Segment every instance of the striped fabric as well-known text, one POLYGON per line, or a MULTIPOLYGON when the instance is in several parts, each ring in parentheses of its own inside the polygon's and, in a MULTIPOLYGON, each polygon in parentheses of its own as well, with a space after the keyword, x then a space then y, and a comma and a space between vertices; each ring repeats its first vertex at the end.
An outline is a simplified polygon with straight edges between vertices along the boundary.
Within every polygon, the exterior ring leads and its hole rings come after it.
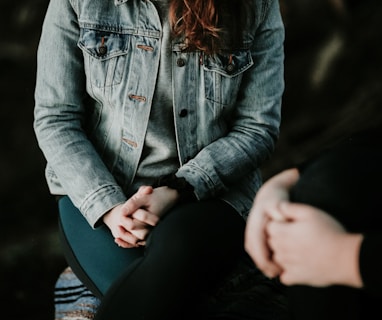
POLYGON ((55 320, 89 320, 93 319, 97 308, 100 302, 80 281, 73 272, 69 266, 60 275, 56 283, 54 295, 55 313, 55 320))
MULTIPOLYGON (((242 261, 233 272, 223 281, 222 285, 215 294, 207 297, 203 305, 207 318, 214 319, 239 320, 289 320, 288 307, 283 286, 276 280, 271 280, 267 278, 256 268, 244 261, 242 261)), ((55 320, 93 320, 100 301, 80 282, 69 266, 60 275, 56 283, 55 288, 54 300, 55 306, 55 320)))

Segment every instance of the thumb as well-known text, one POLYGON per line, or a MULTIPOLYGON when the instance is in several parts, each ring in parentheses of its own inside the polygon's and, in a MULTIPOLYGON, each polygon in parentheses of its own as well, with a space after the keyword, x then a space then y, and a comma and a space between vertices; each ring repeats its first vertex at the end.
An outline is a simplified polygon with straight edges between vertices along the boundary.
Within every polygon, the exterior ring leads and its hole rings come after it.
POLYGON ((137 210, 142 207, 145 206, 146 202, 146 196, 150 194, 149 191, 147 194, 148 189, 141 189, 136 193, 123 204, 121 208, 122 212, 127 216, 132 214, 137 210))
POLYGON ((308 210, 308 208, 305 204, 286 202, 281 202, 279 206, 279 213, 283 216, 285 220, 293 221, 300 220, 305 216, 308 210))
POLYGON ((137 194, 142 195, 147 195, 153 193, 153 187, 151 186, 141 186, 138 190, 137 194))
POLYGON ((124 205, 124 208, 129 210, 136 210, 142 206, 144 206, 147 201, 147 196, 153 193, 154 190, 152 186, 148 186, 144 185, 139 187, 138 191, 127 200, 124 205))

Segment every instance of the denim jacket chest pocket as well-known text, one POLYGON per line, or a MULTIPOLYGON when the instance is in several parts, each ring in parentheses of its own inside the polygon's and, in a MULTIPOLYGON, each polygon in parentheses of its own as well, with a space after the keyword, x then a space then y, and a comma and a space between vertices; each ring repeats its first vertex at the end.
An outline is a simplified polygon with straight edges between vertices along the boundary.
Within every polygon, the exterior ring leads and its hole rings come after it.
POLYGON ((93 29, 81 28, 80 37, 78 44, 79 48, 83 51, 85 67, 85 71, 87 75, 88 81, 91 85, 98 88, 102 88, 120 84, 123 78, 123 75, 126 69, 126 65, 131 44, 131 36, 127 34, 123 34, 119 33, 93 29))
POLYGON ((232 105, 236 99, 242 79, 243 73, 253 65, 252 57, 249 50, 245 49, 243 50, 238 50, 233 52, 213 55, 212 56, 206 55, 203 62, 205 91, 206 99, 224 105, 232 105))

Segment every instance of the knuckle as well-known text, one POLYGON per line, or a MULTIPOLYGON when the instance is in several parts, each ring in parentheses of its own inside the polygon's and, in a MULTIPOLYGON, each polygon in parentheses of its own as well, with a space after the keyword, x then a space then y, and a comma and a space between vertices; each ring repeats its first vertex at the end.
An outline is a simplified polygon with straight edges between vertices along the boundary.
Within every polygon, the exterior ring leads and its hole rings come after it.
POLYGON ((148 217, 148 215, 146 211, 144 210, 137 210, 136 214, 139 219, 139 220, 144 221, 146 221, 148 217))
POLYGON ((134 227, 134 225, 132 219, 129 217, 125 217, 123 223, 124 229, 128 230, 132 230, 134 227))

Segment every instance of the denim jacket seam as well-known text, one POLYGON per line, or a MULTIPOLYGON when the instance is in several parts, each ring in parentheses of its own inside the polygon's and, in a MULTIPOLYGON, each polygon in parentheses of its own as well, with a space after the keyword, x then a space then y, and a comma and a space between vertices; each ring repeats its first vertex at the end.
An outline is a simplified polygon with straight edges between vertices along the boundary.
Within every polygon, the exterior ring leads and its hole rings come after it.
POLYGON ((68 0, 70 4, 77 16, 78 16, 79 12, 78 0, 68 0))
POLYGON ((270 1, 279 1, 277 0, 263 0, 262 4, 261 13, 261 21, 263 21, 266 17, 266 15, 270 7, 270 1))

